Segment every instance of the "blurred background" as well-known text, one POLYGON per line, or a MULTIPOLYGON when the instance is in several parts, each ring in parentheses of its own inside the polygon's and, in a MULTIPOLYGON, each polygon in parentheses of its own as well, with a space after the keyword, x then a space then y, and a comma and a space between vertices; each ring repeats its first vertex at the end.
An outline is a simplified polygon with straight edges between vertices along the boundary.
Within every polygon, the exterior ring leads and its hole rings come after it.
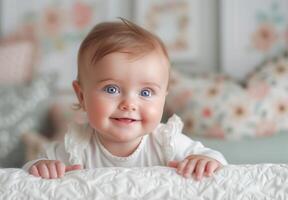
POLYGON ((175 112, 183 118, 187 134, 200 140, 211 147, 221 150, 231 163, 288 162, 288 149, 280 145, 287 145, 286 134, 277 134, 287 130, 288 120, 288 81, 286 56, 288 44, 288 0, 139 0, 28 0, 24 1, 10 0, 0 0, 0 167, 21 167, 27 160, 34 159, 44 146, 52 141, 61 140, 69 122, 81 120, 83 113, 73 110, 72 105, 77 102, 70 85, 76 77, 76 65, 77 53, 80 43, 90 29, 97 23, 122 17, 132 21, 148 29, 162 38, 168 49, 173 67, 171 92, 168 97, 164 118, 175 112), (207 104, 203 103, 207 95, 212 98, 207 104), (272 62, 275 69, 271 71, 272 62))

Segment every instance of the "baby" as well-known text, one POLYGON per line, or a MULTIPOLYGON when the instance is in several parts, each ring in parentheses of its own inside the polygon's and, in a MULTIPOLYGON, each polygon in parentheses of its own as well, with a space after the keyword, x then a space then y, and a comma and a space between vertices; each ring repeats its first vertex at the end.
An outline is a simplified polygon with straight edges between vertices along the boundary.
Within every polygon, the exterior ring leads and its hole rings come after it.
POLYGON ((205 176, 210 176, 217 170, 227 163, 224 157, 218 152, 205 147, 200 143, 192 140, 181 133, 183 125, 180 119, 175 115, 170 118, 166 124, 160 123, 168 87, 170 66, 167 52, 164 45, 159 38, 146 30, 129 21, 122 19, 122 22, 107 22, 96 25, 81 44, 78 55, 78 73, 77 80, 73 81, 73 87, 79 101, 79 106, 87 115, 87 123, 71 123, 63 143, 55 143, 48 148, 42 158, 26 163, 23 168, 33 175, 45 178, 58 178, 64 176, 66 171, 104 167, 134 167, 167 166, 175 168, 179 174, 185 177, 193 177, 198 180, 205 176))

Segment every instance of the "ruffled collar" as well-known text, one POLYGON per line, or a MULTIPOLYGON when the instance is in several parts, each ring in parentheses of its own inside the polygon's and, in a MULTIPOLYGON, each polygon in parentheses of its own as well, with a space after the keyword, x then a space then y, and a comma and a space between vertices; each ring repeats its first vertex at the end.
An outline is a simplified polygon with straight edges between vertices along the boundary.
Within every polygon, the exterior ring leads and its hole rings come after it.
MULTIPOLYGON (((83 157, 83 152, 89 147, 92 137, 95 137, 99 146, 105 157, 109 158, 111 160, 123 162, 131 160, 138 156, 142 149, 149 135, 149 134, 144 135, 140 143, 134 152, 130 155, 126 157, 122 157, 116 156, 110 153, 100 142, 98 134, 93 131, 95 130, 90 127, 89 123, 83 124, 73 123, 69 125, 68 131, 64 139, 65 150, 69 153, 69 160, 71 164, 84 164, 83 157)), ((177 115, 173 115, 167 122, 166 124, 159 124, 158 127, 151 133, 160 133, 155 139, 162 141, 163 149, 167 161, 169 161, 173 154, 175 146, 173 138, 177 134, 181 133, 183 126, 181 119, 177 115)))

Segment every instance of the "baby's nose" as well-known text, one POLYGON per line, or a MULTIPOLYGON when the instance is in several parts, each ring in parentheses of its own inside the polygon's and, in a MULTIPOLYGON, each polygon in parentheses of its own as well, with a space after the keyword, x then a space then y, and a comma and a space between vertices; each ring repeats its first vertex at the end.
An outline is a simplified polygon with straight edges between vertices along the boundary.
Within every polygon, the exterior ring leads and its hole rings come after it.
POLYGON ((119 105, 119 109, 123 111, 136 111, 136 107, 137 108, 135 103, 134 103, 130 100, 128 99, 126 99, 122 101, 119 105))

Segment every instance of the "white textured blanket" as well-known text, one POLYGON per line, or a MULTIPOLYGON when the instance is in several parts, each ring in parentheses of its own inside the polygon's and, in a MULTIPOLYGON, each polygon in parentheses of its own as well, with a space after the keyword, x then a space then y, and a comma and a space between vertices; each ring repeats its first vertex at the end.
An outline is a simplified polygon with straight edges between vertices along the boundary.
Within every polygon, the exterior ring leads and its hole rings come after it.
POLYGON ((136 199, 172 199, 215 200, 262 199, 267 199, 288 200, 288 164, 262 164, 260 165, 228 165, 216 173, 213 177, 205 178, 199 182, 189 179, 182 178, 176 173, 174 169, 163 167, 139 168, 102 168, 91 170, 76 171, 68 173, 61 179, 47 180, 31 176, 20 169, 0 169, 0 199, 59 199, 63 200, 68 199, 121 199, 125 200, 136 199))

